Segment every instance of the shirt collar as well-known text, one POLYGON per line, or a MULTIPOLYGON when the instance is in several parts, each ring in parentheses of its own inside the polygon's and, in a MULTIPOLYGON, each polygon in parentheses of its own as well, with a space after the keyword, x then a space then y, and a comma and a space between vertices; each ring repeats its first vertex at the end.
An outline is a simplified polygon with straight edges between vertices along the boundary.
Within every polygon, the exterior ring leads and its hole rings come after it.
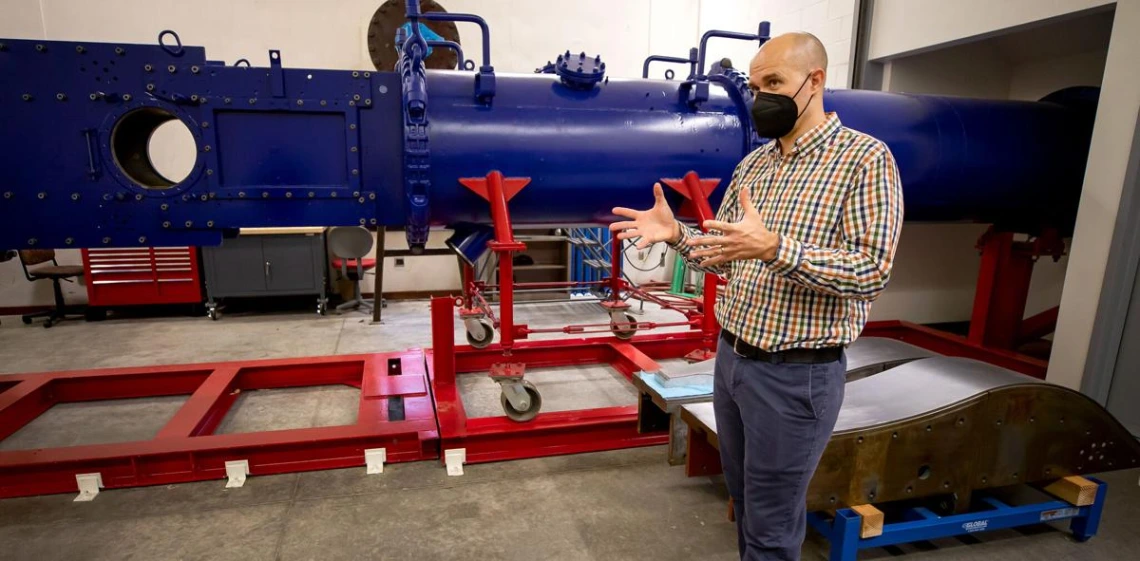
MULTIPOLYGON (((801 135, 794 143, 788 155, 804 156, 824 146, 841 127, 842 123, 835 112, 827 112, 824 121, 801 135)), ((770 153, 776 156, 780 156, 779 142, 774 140, 771 144, 770 153)))

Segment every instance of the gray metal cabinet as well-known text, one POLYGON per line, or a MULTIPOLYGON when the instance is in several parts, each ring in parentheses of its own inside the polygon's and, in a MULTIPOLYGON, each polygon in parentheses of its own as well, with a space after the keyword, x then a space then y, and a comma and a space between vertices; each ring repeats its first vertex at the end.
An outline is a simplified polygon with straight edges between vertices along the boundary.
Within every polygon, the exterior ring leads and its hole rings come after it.
POLYGON ((318 313, 324 314, 327 306, 326 281, 327 262, 323 229, 303 229, 296 233, 285 233, 281 230, 271 230, 278 233, 251 233, 224 240, 221 246, 203 248, 203 261, 208 301, 207 308, 209 317, 216 320, 219 316, 216 299, 230 297, 248 297, 311 294, 318 295, 318 313))

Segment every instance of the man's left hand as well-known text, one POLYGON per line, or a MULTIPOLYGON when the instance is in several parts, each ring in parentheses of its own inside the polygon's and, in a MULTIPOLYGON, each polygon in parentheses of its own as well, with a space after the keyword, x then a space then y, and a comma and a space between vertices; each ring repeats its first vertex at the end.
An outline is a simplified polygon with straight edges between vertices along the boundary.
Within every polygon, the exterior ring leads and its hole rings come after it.
POLYGON ((734 223, 710 220, 704 222, 704 227, 708 230, 719 230, 723 235, 709 235, 691 238, 686 243, 690 246, 700 246, 703 248, 690 253, 691 258, 705 258, 699 263, 703 267, 713 267, 731 261, 753 259, 771 260, 776 256, 780 237, 766 228, 757 209, 751 204, 749 192, 746 188, 741 188, 739 201, 743 212, 742 220, 734 223))

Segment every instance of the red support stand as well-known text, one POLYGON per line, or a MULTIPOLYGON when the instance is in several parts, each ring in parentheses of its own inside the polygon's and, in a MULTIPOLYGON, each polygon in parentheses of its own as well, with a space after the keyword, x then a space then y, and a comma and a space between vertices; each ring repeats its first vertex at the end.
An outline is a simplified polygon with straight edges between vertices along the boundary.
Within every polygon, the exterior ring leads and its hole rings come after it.
POLYGON ((459 182, 489 201, 496 239, 488 243, 489 248, 500 256, 499 264, 500 284, 500 342, 504 348, 509 349, 513 344, 515 333, 513 318, 513 252, 526 250, 526 245, 514 239, 507 202, 530 182, 530 178, 504 178, 501 172, 494 170, 483 178, 461 178, 459 182))
POLYGON ((1029 241, 1015 241, 1012 233, 998 231, 991 227, 977 242, 982 256, 969 332, 966 337, 903 321, 870 322, 861 335, 895 338, 949 356, 962 356, 983 361, 1042 379, 1046 376, 1048 361, 1017 352, 1019 346, 1052 332, 1055 328, 1058 308, 1053 308, 1029 318, 1023 318, 1033 268, 1038 258, 1047 255, 1059 260, 1065 245, 1056 233, 1051 231, 1029 241))
MULTIPOLYGON (((701 179, 695 172, 690 171, 682 179, 661 179, 664 183, 685 197, 686 201, 678 211, 682 216, 696 218, 699 228, 705 232, 709 231, 704 225, 705 221, 714 219, 715 215, 708 200, 709 195, 715 190, 721 180, 717 178, 701 179)), ((703 295, 704 301, 701 327, 705 345, 703 349, 693 355, 693 360, 706 360, 713 357, 719 332, 719 327, 714 313, 718 287, 725 283, 717 274, 705 273, 703 295)))
MULTIPOLYGON (((461 183, 489 201, 496 236, 488 247, 499 254, 500 342, 496 345, 454 346, 454 298, 437 298, 432 301, 433 350, 429 352, 429 373, 436 402, 443 451, 461 448, 468 463, 611 449, 667 443, 668 435, 664 430, 640 435, 637 425, 637 405, 554 412, 538 412, 537 407, 526 416, 507 408, 509 390, 529 383, 522 380, 525 368, 591 364, 607 365, 629 379, 638 372, 659 369, 655 359, 685 357, 699 351, 707 354, 716 340, 703 332, 642 336, 627 342, 641 325, 625 314, 629 306, 622 298, 623 291, 634 290, 621 276, 622 241, 613 239, 610 277, 599 284, 610 289, 611 296, 602 303, 612 316, 608 327, 617 337, 519 342, 527 333, 557 331, 576 333, 591 331, 593 326, 568 326, 554 331, 513 325, 513 279, 511 273, 512 252, 526 248, 513 238, 507 201, 528 183, 526 178, 506 178, 496 170, 483 178, 462 178, 461 183), (506 416, 467 418, 456 381, 459 375, 489 374, 503 385, 506 416)), ((481 300, 479 283, 467 282, 468 293, 461 300, 466 309, 459 314, 467 321, 473 314, 492 315, 488 306, 481 300)), ((690 316, 676 325, 696 325, 690 316)), ((715 284, 711 284, 711 299, 715 299, 715 284)), ((540 403, 536 387, 531 396, 540 403)), ((697 197, 707 207, 707 197, 697 197)))
POLYGON ((977 241, 982 256, 968 338, 972 343, 988 347, 1012 350, 1025 341, 1028 335, 1043 336, 1055 329, 1056 311, 1048 311, 1031 319, 1028 323, 1022 323, 1033 269, 1039 257, 1050 254, 1056 261, 1064 252, 1064 243, 1054 231, 1028 241, 1014 241, 1014 233, 996 231, 992 227, 977 241))

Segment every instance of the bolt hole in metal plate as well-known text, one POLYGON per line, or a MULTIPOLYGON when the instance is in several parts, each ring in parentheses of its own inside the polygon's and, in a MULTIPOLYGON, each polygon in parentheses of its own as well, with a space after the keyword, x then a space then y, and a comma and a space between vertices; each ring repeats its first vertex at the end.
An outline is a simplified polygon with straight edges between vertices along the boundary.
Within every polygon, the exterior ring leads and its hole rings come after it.
POLYGON ((113 129, 111 139, 111 151, 115 162, 121 171, 138 185, 146 189, 159 190, 168 189, 189 177, 197 158, 197 150, 195 140, 188 126, 173 114, 159 107, 145 107, 130 111, 121 117, 113 129))

